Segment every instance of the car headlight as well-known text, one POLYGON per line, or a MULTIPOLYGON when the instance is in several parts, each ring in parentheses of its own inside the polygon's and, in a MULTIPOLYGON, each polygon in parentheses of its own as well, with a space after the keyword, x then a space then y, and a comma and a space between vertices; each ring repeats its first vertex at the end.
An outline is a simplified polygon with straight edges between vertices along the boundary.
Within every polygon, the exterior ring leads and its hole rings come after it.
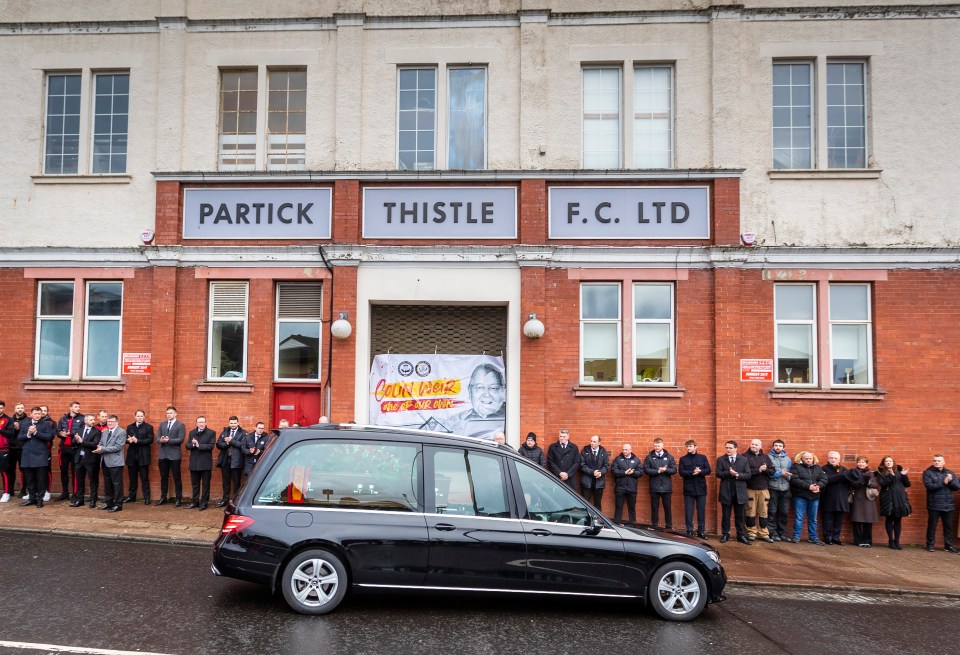
POLYGON ((711 551, 707 551, 707 555, 718 564, 720 564, 720 556, 718 552, 714 550, 709 550, 711 551))

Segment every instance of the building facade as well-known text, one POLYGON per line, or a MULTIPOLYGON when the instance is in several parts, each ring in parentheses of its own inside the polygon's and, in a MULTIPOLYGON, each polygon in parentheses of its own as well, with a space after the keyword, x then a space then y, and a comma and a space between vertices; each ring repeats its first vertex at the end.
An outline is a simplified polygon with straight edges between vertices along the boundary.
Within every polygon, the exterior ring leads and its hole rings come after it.
MULTIPOLYGON (((382 353, 501 354, 506 429, 511 444, 531 430, 551 442, 564 426, 581 447, 596 433, 613 454, 627 441, 643 454, 657 435, 677 457, 690 437, 712 458, 728 440, 784 438, 789 452, 839 450, 848 464, 858 454, 892 456, 918 476, 935 452, 960 466, 955 351, 960 345, 960 202, 954 119, 960 48, 960 10, 949 4, 754 2, 739 4, 597 2, 588 7, 565 0, 436 3, 344 0, 258 4, 201 0, 99 1, 80 4, 0 1, 0 56, 9 75, 0 107, 10 140, 0 156, 0 287, 7 306, 2 318, 0 399, 46 405, 59 417, 71 401, 117 413, 125 425, 139 407, 156 423, 172 403, 188 425, 200 413, 215 427, 235 413, 242 422, 369 421, 371 362, 382 353), (330 325, 342 317, 351 327, 345 339, 331 336, 330 325), (525 336, 532 314, 543 324, 542 337, 525 336)), ((909 539, 920 538, 921 518, 906 525, 909 539)), ((921 488, 914 486, 914 508, 923 508, 921 488)))

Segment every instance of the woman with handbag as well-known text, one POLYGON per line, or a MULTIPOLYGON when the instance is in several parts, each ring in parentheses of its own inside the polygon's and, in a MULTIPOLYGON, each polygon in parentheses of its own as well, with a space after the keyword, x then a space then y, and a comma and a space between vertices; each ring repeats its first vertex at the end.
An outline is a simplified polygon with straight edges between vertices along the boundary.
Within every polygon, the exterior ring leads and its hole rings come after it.
POLYGON ((857 457, 856 466, 851 472, 853 480, 850 484, 850 514, 852 525, 854 545, 868 548, 872 546, 872 527, 879 517, 877 505, 877 499, 880 494, 879 484, 874 474, 869 468, 869 459, 862 455, 857 457))
POLYGON ((912 510, 906 491, 911 484, 907 475, 909 471, 896 464, 891 456, 885 456, 876 472, 876 478, 880 488, 880 514, 885 516, 885 525, 891 549, 902 550, 899 542, 901 533, 901 526, 902 518, 911 514, 912 510))

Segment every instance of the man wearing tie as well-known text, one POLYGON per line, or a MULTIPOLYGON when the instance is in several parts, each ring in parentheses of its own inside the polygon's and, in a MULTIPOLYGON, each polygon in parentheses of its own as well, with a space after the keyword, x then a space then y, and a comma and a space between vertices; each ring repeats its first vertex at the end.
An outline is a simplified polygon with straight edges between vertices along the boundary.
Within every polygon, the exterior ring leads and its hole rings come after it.
POLYGON ((728 441, 725 445, 726 454, 719 457, 716 464, 716 476, 720 479, 719 500, 722 509, 721 524, 722 535, 720 541, 725 543, 730 537, 730 526, 731 510, 734 514, 737 538, 740 543, 751 545, 746 535, 745 518, 745 506, 748 500, 747 483, 751 476, 751 471, 749 463, 745 457, 738 456, 737 450, 738 446, 735 441, 728 441))
POLYGON ((158 433, 160 445, 158 459, 158 465, 160 476, 160 498, 155 505, 162 505, 168 503, 168 480, 172 474, 175 490, 175 506, 180 507, 182 503, 182 492, 181 463, 182 457, 181 444, 186 436, 185 425, 177 419, 177 411, 175 407, 169 406, 166 411, 167 420, 161 423, 158 433))
POLYGON ((559 430, 558 441, 549 446, 547 454, 547 464, 548 470, 558 477, 562 482, 572 489, 576 489, 574 481, 576 472, 579 467, 579 450, 576 445, 569 442, 569 430, 564 428, 559 430))
POLYGON ((188 466, 190 474, 192 490, 191 503, 187 505, 186 509, 198 508, 202 511, 208 507, 210 492, 210 484, 213 466, 212 453, 216 440, 216 433, 206 426, 206 418, 201 416, 196 419, 197 427, 190 432, 185 444, 186 449, 190 452, 188 466))
POLYGON ((75 449, 74 458, 76 481, 76 488, 71 507, 78 507, 84 504, 87 478, 90 483, 90 508, 95 508, 98 500, 100 456, 94 453, 102 437, 102 432, 96 425, 96 417, 92 414, 87 414, 84 418, 84 425, 77 433, 74 441, 77 445, 75 449))
POLYGON ((584 447, 580 457, 581 479, 581 491, 584 497, 594 505, 597 509, 601 509, 601 503, 605 485, 605 476, 609 468, 609 456, 604 447, 600 445, 600 438, 597 434, 590 438, 590 444, 584 447))
POLYGON ((244 465, 244 448, 247 442, 246 432, 239 426, 238 416, 230 416, 229 424, 222 432, 216 442, 216 447, 221 451, 216 465, 221 468, 223 495, 216 507, 224 507, 239 488, 244 465))
POLYGON ((127 496, 122 499, 124 503, 136 501, 138 479, 140 481, 145 505, 149 505, 151 498, 149 475, 149 470, 151 462, 151 445, 154 440, 154 427, 145 421, 145 411, 137 410, 134 422, 126 427, 126 440, 127 446, 126 463, 129 475, 129 491, 127 496))
POLYGON ((248 435, 245 445, 246 452, 244 459, 244 479, 248 478, 254 467, 265 449, 272 439, 272 435, 265 430, 265 424, 262 422, 258 422, 255 427, 255 432, 248 435))
POLYGON ((53 422, 42 420, 41 407, 33 407, 31 411, 31 417, 22 421, 18 437, 18 441, 23 444, 21 459, 21 466, 30 497, 20 505, 22 506, 35 505, 39 508, 43 508, 44 496, 47 491, 48 476, 47 472, 50 462, 50 446, 55 436, 55 426, 53 422))
POLYGON ((114 413, 107 416, 107 430, 103 432, 100 443, 94 451, 95 454, 101 455, 104 478, 104 504, 97 509, 118 512, 122 510, 123 487, 122 481, 123 477, 124 456, 123 449, 126 440, 126 433, 118 425, 118 418, 114 413))

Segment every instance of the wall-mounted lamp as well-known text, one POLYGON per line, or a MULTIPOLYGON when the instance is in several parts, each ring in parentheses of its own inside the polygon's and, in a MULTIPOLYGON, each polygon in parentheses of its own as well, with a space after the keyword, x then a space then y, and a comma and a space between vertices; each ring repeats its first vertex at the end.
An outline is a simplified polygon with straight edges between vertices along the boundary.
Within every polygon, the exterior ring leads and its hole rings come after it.
POLYGON ((352 334, 352 327, 348 319, 348 312, 340 312, 340 316, 338 320, 334 321, 331 326, 331 333, 334 338, 341 339, 346 339, 352 334))
POLYGON ((528 314, 528 319, 523 328, 523 332, 526 337, 533 339, 538 339, 543 336, 545 329, 543 322, 538 319, 535 313, 528 314))

